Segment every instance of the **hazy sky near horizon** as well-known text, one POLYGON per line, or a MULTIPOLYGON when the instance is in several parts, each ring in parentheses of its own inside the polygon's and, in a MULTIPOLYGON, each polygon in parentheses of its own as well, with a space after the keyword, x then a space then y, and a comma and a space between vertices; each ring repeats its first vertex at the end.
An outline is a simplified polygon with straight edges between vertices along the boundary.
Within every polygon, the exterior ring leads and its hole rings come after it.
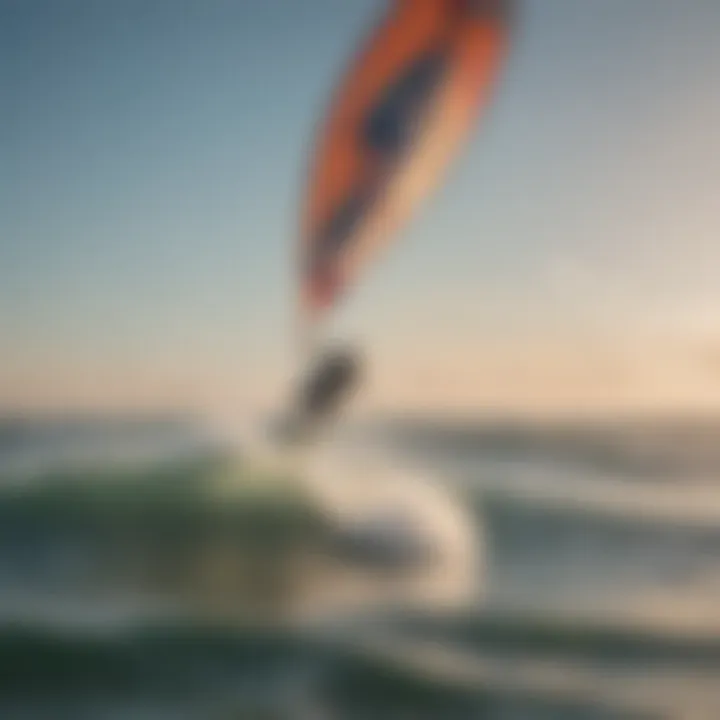
MULTIPOLYGON (((0 408, 187 407, 232 413, 282 394, 291 368, 291 256, 312 133, 350 54, 386 4, 377 0, 122 0, 0 0, 0 408)), ((369 272, 338 319, 345 333, 366 348, 372 373, 363 401, 373 407, 459 409, 589 409, 603 407, 720 406, 720 42, 720 2, 706 0, 524 0, 514 46, 495 105, 443 186, 417 214, 390 252, 369 272)))

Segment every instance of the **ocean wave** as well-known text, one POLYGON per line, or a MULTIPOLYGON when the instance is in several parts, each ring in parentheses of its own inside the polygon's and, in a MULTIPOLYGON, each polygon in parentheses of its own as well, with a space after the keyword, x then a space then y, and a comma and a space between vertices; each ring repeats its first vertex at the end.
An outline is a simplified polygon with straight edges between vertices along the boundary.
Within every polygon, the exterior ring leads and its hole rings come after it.
POLYGON ((51 527, 68 520, 82 524, 87 521, 103 528, 114 522, 147 524, 163 527, 163 521, 175 520, 189 528, 209 523, 217 527, 226 516, 230 521, 239 515, 244 521, 239 527, 253 526, 253 520, 258 518, 260 526, 272 518, 289 522, 289 528, 294 525, 293 520, 309 516, 301 487, 292 477, 280 473, 256 472, 232 455, 199 455, 189 460, 136 464, 126 467, 106 466, 80 470, 50 471, 20 480, 6 478, 0 485, 0 515, 2 528, 11 526, 15 517, 21 523, 46 522, 51 527))
POLYGON ((367 433, 377 442, 388 442, 430 460, 444 457, 466 462, 488 461, 517 463, 522 462, 535 467, 546 467, 579 471, 583 474, 595 473, 632 480, 666 481, 696 478, 712 481, 720 480, 720 421, 716 418, 623 419, 562 421, 502 420, 460 420, 405 418, 379 423, 367 433))
POLYGON ((428 719, 486 717, 490 719, 511 717, 556 718, 652 719, 679 718, 692 706, 719 709, 698 671, 689 684, 662 688, 664 675, 632 675, 619 645, 644 649, 631 658, 636 663, 656 660, 656 669, 688 660, 690 652, 707 680, 718 668, 717 642, 708 655, 708 643, 696 639, 688 644, 629 631, 614 637, 612 631, 560 625, 553 628, 520 620, 500 622, 497 618, 458 618, 451 633, 445 627, 441 643, 433 642, 429 624, 395 624, 395 630, 351 633, 336 638, 291 629, 185 623, 146 626, 111 634, 79 634, 34 627, 0 627, 0 709, 39 696, 47 702, 102 702, 117 712, 124 702, 191 704, 195 713, 175 717, 251 717, 251 707, 274 706, 277 717, 300 717, 298 703, 322 704, 331 717, 361 718, 410 716, 428 719), (622 674, 607 673, 608 646, 613 644, 625 667, 622 674), (474 641, 482 634, 484 652, 468 652, 467 632, 474 641), (595 667, 577 664, 578 647, 583 648, 582 657, 602 661, 595 667), (223 714, 202 715, 211 707, 223 714))
POLYGON ((119 598, 138 593, 192 603, 227 604, 268 611, 291 591, 297 578, 312 571, 311 560, 323 533, 327 532, 326 519, 289 478, 266 473, 259 477, 227 457, 210 457, 182 463, 81 473, 54 473, 20 483, 6 484, 0 492, 0 610, 5 600, 25 596, 88 599, 119 598))
POLYGON ((582 662, 617 667, 640 666, 680 666, 720 672, 720 627, 714 632, 674 627, 670 625, 648 622, 584 617, 580 614, 528 614, 474 611, 466 613, 440 616, 424 615, 404 618, 400 624, 410 632, 441 643, 489 653, 495 657, 516 658, 550 658, 577 663, 582 662))
POLYGON ((400 482, 393 473, 375 484, 339 477, 351 469, 335 461, 312 481, 266 463, 255 464, 231 454, 199 457, 191 461, 48 474, 1 486, 0 498, 0 617, 71 616, 80 608, 95 608, 89 615, 122 616, 134 606, 188 607, 233 617, 362 612, 391 603, 421 604, 458 603, 475 594, 477 572, 475 534, 461 525, 454 500, 433 484, 420 485, 416 478, 400 482), (373 521, 372 528, 380 528, 388 511, 409 519, 411 532, 422 532, 433 553, 432 561, 415 568, 387 570, 357 558, 359 544, 369 547, 363 523, 373 521))
MULTIPOLYGON (((352 493, 340 480, 344 465, 331 463, 321 482, 304 483, 282 472, 258 471, 233 454, 206 454, 187 460, 69 472, 54 472, 0 486, 0 615, 16 614, 23 606, 43 613, 40 598, 53 594, 56 607, 110 599, 129 605, 139 596, 233 612, 290 612, 325 602, 343 607, 345 600, 377 597, 374 586, 361 587, 347 576, 346 568, 328 563, 328 543, 340 518, 362 508, 357 492, 371 489, 368 483, 354 482, 352 493)), ((463 577, 476 573, 487 601, 514 606, 531 601, 542 609, 567 604, 602 610, 614 606, 641 614, 643 602, 654 613, 666 605, 668 613, 708 622, 713 612, 695 612, 691 609, 720 600, 720 538, 714 505, 703 495, 694 500, 692 491, 666 486, 658 495, 648 487, 590 488, 578 485, 574 494, 548 480, 546 484, 483 482, 453 488, 453 506, 466 507, 476 526, 474 542, 483 544, 459 569, 463 577)), ((434 519, 443 498, 442 477, 421 486, 411 471, 396 502, 415 504, 434 519)))

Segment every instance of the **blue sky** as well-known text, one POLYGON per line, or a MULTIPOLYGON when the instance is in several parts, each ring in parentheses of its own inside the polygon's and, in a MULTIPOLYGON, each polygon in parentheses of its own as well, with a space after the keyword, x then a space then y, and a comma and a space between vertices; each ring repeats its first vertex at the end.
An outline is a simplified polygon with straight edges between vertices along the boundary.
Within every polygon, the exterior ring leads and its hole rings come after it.
MULTIPOLYGON (((262 0, 126 0, 112 4, 86 0, 0 0, 0 396, 0 407, 192 407, 229 413, 280 393, 291 369, 291 256, 312 133, 349 55, 385 5, 377 0, 262 0)), ((420 211, 381 263, 372 268, 338 319, 345 333, 363 343, 373 364, 366 402, 385 407, 526 408, 720 404, 720 282, 720 206, 716 200, 720 179, 720 4, 711 0, 525 0, 514 47, 496 103, 444 185, 420 211)))

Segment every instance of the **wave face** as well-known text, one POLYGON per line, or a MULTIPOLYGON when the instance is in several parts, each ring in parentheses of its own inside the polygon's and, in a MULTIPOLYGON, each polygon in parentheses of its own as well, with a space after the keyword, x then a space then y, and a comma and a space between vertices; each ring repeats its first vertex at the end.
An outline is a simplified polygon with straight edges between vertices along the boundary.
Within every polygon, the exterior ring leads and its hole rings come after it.
POLYGON ((412 602, 420 586, 391 573, 357 569, 331 553, 338 517, 356 505, 340 484, 343 464, 330 466, 321 482, 301 482, 286 471, 260 470, 241 448, 222 446, 188 423, 4 424, 0 437, 0 717, 14 718, 393 718, 674 719, 720 717, 720 506, 713 446, 720 447, 720 423, 599 423, 561 427, 548 425, 396 423, 376 427, 372 446, 383 445, 392 462, 358 464, 366 441, 356 439, 351 463, 356 475, 384 472, 382 466, 421 467, 440 489, 424 496, 408 469, 420 506, 441 506, 452 494, 477 532, 473 536, 482 547, 481 592, 453 609, 412 602))

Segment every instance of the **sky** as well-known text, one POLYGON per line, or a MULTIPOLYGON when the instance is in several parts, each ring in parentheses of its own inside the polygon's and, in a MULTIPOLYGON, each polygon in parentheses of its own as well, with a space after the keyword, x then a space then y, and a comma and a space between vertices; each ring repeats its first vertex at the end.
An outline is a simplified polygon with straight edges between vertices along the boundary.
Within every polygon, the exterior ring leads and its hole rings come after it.
MULTIPOLYGON (((177 409, 230 414, 277 401, 292 375, 293 255, 312 135, 349 57, 386 5, 376 0, 123 0, 0 0, 0 410, 177 409)), ((715 0, 526 0, 521 3, 514 43, 495 102, 441 188, 420 209, 389 251, 367 273, 337 317, 337 332, 364 348, 369 378, 359 403, 370 409, 541 412, 621 409, 720 409, 720 91, 720 4, 715 0)))

